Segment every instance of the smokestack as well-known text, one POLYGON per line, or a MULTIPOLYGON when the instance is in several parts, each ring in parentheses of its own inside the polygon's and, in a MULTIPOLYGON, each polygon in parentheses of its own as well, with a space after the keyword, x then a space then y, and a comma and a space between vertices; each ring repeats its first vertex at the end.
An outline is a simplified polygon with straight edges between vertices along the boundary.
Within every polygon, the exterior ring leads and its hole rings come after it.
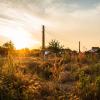
POLYGON ((81 52, 80 47, 80 40, 79 43, 79 54, 81 52))
POLYGON ((46 26, 42 25, 42 50, 46 49, 45 48, 45 27, 46 26))

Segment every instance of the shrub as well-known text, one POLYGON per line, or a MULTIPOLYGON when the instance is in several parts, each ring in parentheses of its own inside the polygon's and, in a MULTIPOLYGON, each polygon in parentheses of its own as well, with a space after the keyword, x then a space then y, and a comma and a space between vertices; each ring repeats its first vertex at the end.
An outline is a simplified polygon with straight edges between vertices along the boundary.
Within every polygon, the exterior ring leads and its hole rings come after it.
POLYGON ((60 72, 59 75, 59 80, 58 78, 59 82, 63 83, 69 81, 73 80, 70 78, 72 77, 70 72, 66 71, 64 72, 60 72))
POLYGON ((67 53, 63 55, 63 64, 70 63, 71 61, 71 55, 68 53, 67 53))
POLYGON ((77 73, 77 77, 79 78, 77 81, 76 87, 74 92, 72 93, 76 93, 73 95, 77 95, 75 96, 79 97, 80 100, 99 100, 100 96, 99 97, 100 91, 100 64, 98 63, 99 64, 95 64, 88 66, 90 65, 80 68, 82 69, 78 69, 77 73))
POLYGON ((95 81, 96 87, 96 99, 99 100, 100 98, 100 76, 97 76, 95 81))
POLYGON ((77 83, 77 87, 76 85, 77 92, 75 92, 76 96, 77 94, 80 99, 81 100, 99 100, 97 99, 96 98, 96 92, 97 94, 96 89, 95 81, 91 79, 91 76, 84 74, 84 71, 82 71, 79 76, 79 81, 77 83))

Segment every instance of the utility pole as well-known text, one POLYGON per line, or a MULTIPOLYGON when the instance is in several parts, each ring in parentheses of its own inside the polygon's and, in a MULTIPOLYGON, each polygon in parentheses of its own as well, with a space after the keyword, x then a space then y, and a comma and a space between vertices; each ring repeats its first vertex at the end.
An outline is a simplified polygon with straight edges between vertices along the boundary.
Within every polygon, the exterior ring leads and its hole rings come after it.
POLYGON ((42 25, 42 48, 43 52, 45 48, 45 27, 46 26, 42 25))
POLYGON ((79 54, 81 52, 80 47, 81 43, 80 45, 80 40, 79 43, 79 54))
POLYGON ((45 27, 46 26, 42 25, 42 52, 43 62, 45 59, 45 27))

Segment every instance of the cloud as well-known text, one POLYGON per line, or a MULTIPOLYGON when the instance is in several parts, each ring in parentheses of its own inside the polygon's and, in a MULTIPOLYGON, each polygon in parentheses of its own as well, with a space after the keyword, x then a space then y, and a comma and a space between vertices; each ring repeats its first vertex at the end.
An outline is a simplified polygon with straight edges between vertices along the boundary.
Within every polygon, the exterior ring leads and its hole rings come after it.
POLYGON ((60 40, 61 39, 63 40, 65 45, 66 45, 66 41, 74 40, 74 41, 79 39, 82 40, 86 41, 91 39, 92 38, 96 37, 95 42, 97 38, 98 40, 99 35, 100 17, 100 0, 0 0, 0 32, 4 32, 2 33, 4 34, 0 33, 1 35, 5 34, 5 31, 3 31, 4 27, 11 28, 17 27, 18 29, 19 27, 23 30, 28 32, 28 34, 34 35, 32 36, 38 38, 38 41, 41 37, 40 38, 41 30, 41 24, 45 24, 46 26, 50 31, 50 33, 56 34, 48 37, 49 38, 48 41, 54 37, 60 40), (3 26, 3 30, 2 28, 3 26), (38 34, 40 35, 37 35, 38 34))

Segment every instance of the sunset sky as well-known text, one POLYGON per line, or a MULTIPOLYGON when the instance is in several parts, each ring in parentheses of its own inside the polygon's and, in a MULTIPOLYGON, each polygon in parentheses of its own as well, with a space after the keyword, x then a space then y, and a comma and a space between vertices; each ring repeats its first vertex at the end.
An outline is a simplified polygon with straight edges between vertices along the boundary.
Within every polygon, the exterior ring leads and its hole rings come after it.
POLYGON ((78 41, 81 41, 81 49, 84 50, 90 49, 93 46, 100 46, 100 0, 0 0, 0 42, 1 44, 9 40, 12 40, 16 47, 18 49, 26 47, 32 48, 39 48, 41 45, 41 37, 42 25, 45 25, 46 29, 46 43, 47 45, 49 41, 53 39, 59 40, 65 47, 68 47, 72 49, 78 50, 78 41))

